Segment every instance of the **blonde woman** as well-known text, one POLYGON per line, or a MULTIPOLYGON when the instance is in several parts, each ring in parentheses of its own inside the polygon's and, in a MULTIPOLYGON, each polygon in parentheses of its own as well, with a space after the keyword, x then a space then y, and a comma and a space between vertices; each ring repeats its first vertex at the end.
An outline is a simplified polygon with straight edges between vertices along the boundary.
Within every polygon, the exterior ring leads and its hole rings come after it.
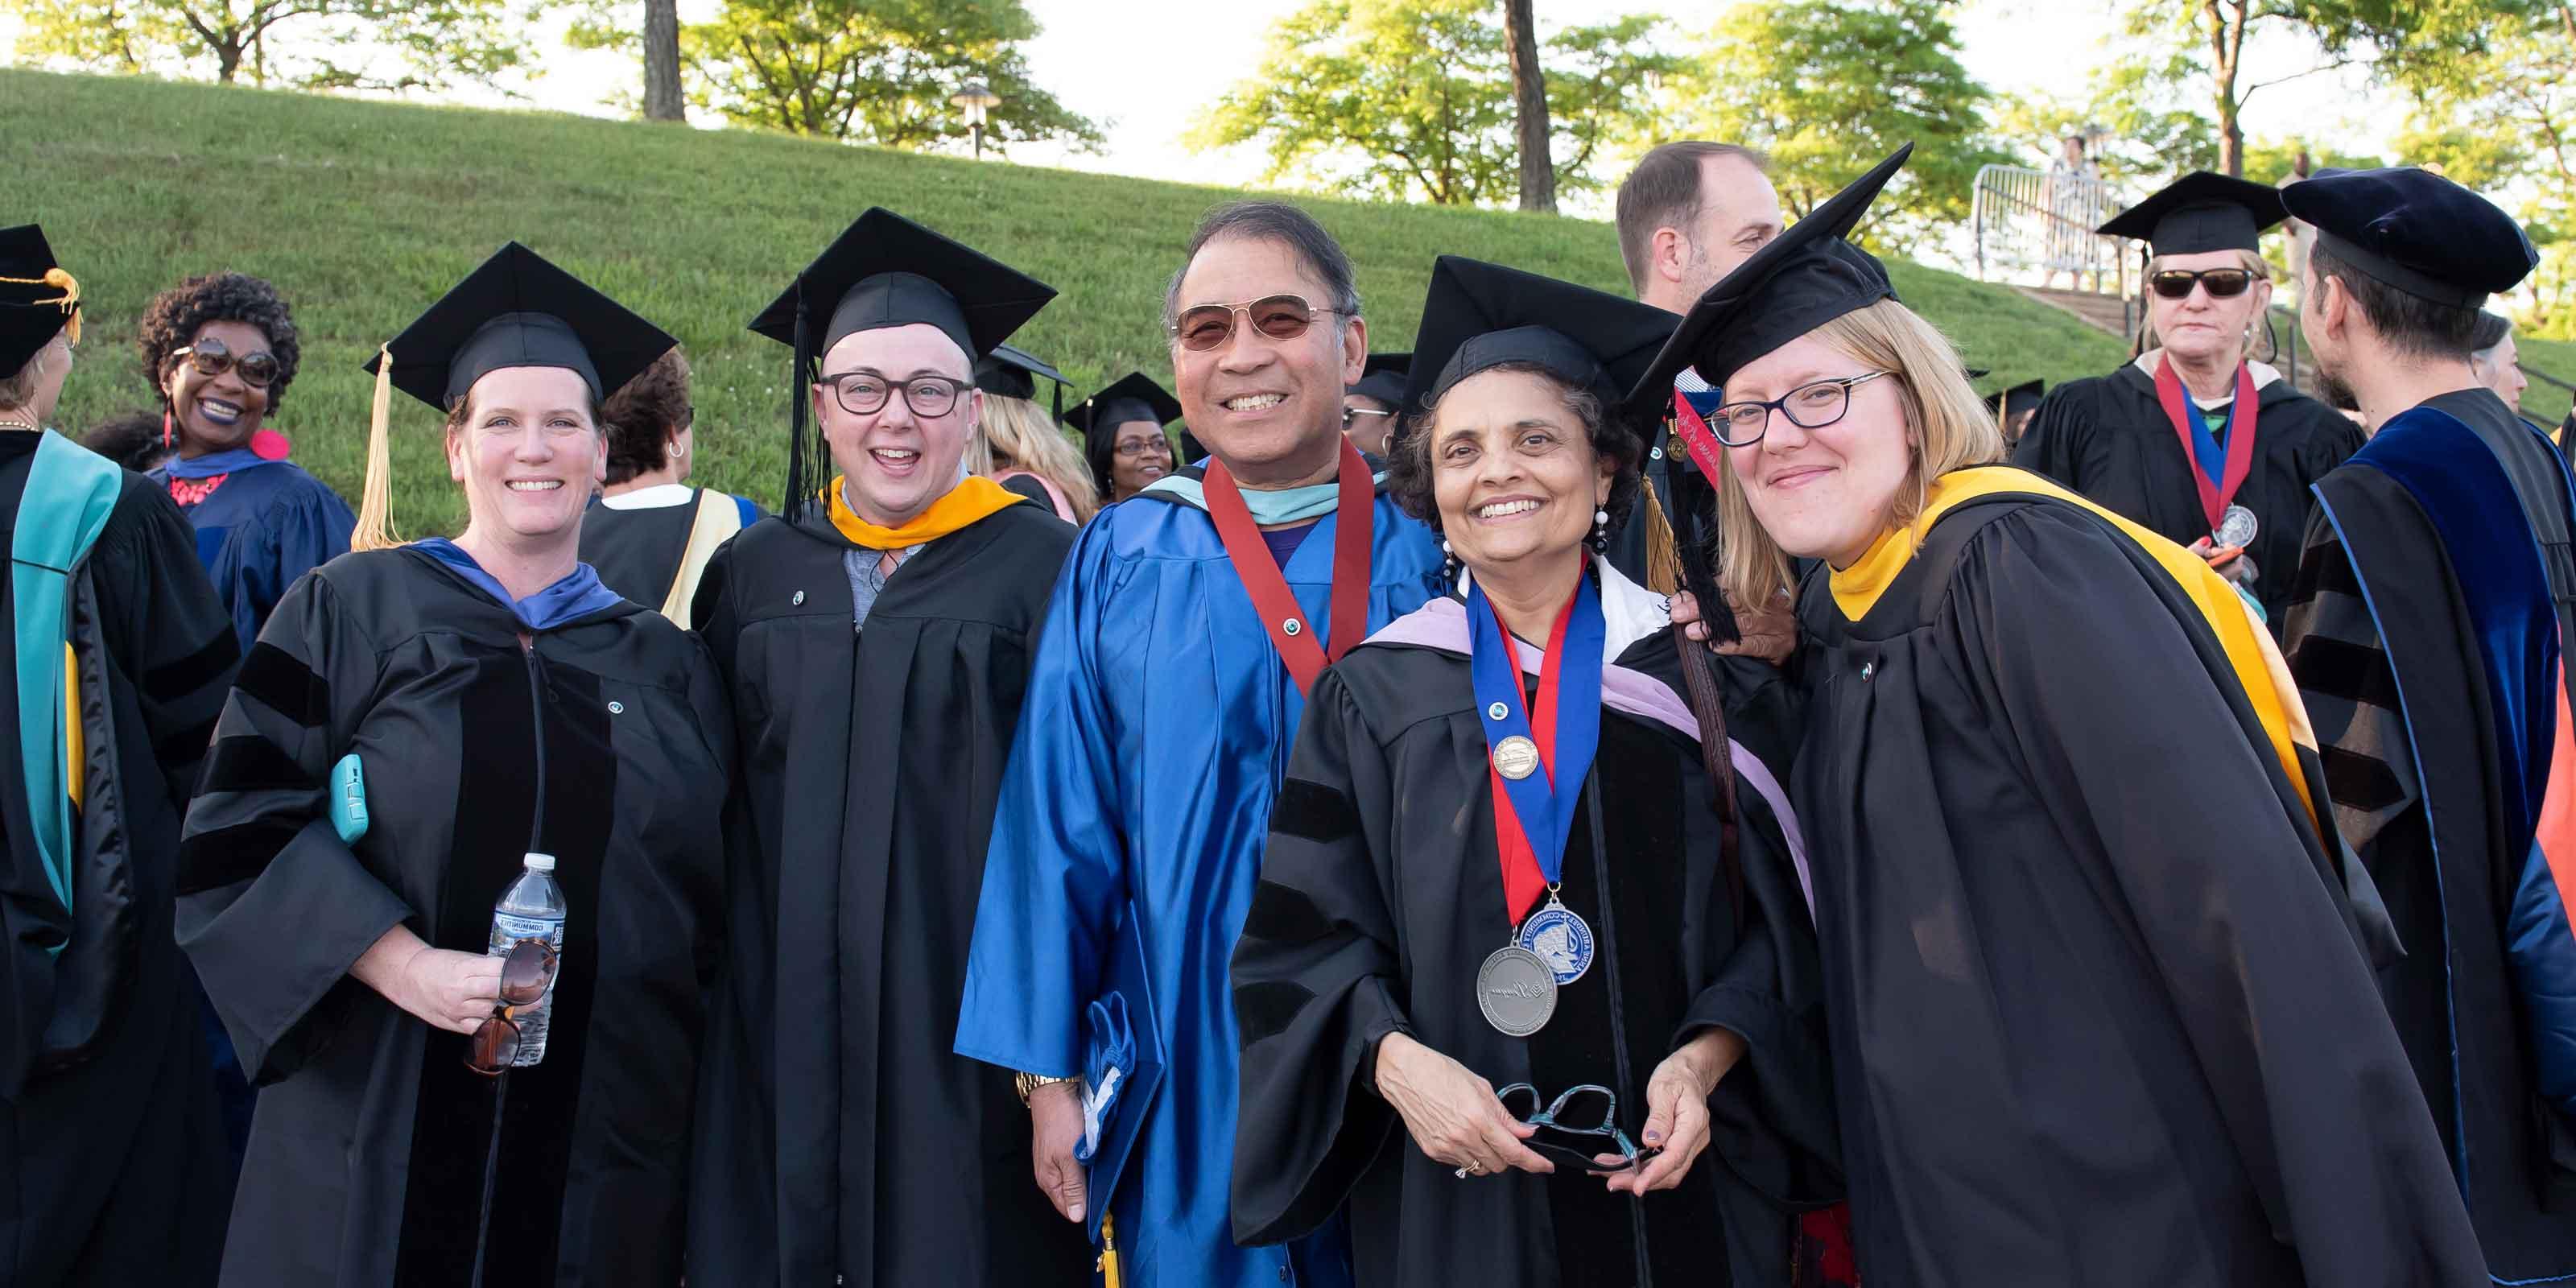
POLYGON ((1791 557, 1822 561, 1802 589, 1813 695, 1791 799, 1807 830, 1826 1014, 1858 1263, 1884 1282, 2126 1285, 2484 1284, 2486 1275, 2456 1185, 2374 984, 2369 952, 2388 946, 2375 894, 2319 820, 2327 801, 2303 714, 2274 650, 2236 593, 2201 558, 2030 473, 1997 465, 2003 445, 1943 337, 1896 301, 1878 262, 1844 240, 1903 152, 1789 230, 1702 297, 1631 399, 1663 400, 1686 363, 1718 391, 1685 433, 1717 480, 1728 585, 1757 602, 1786 584, 1791 557))
POLYGON ((2361 446, 2360 429, 2324 404, 2299 392, 2274 367, 2248 359, 2253 337, 2263 329, 2273 287, 2258 247, 2260 233, 2288 217, 2276 188, 2206 172, 2194 172, 2102 225, 2101 233, 2147 241, 2155 251, 2146 274, 2149 327, 2135 360, 2106 375, 2066 382, 2049 393, 2013 454, 2014 463, 2052 478, 2096 503, 2195 551, 2256 596, 2276 633, 2297 569, 2311 486, 2361 446))
POLYGON ((1099 508, 1098 495, 1080 452, 1032 400, 987 392, 974 450, 983 460, 970 462, 970 468, 1076 524, 1086 523, 1099 508))

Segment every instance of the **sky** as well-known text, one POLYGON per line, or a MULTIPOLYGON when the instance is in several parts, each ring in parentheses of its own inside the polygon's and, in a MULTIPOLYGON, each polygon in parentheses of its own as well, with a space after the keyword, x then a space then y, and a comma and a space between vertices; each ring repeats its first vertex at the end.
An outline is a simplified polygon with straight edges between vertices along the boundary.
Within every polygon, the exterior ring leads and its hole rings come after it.
MULTIPOLYGON (((1109 137, 1105 151, 1087 155, 1043 145, 1015 145, 1013 161, 1228 186, 1252 185, 1265 167, 1252 147, 1194 154, 1178 142, 1196 112, 1260 66, 1265 29, 1302 0, 1024 0, 1044 31, 1026 50, 1037 78, 1070 108, 1103 124, 1109 137)), ((2087 79, 2104 58, 2098 36, 2112 21, 2113 0, 1970 0, 1956 15, 1967 68, 1987 85, 2082 99, 2087 79)), ((2385 152, 2388 132, 2404 115, 2356 69, 2302 78, 2265 90, 2249 108, 2245 129, 2256 138, 2284 136, 2297 129, 2311 139, 2348 151, 2385 152)), ((558 50, 545 55, 545 75, 521 88, 534 107, 599 114, 621 114, 639 95, 640 69, 627 54, 558 50)), ((1662 12, 1691 27, 1710 23, 1725 3, 1659 4, 1651 0, 1535 0, 1541 31, 1643 11, 1662 12)), ((2315 57, 2292 40, 2257 41, 2248 49, 2246 84, 2307 71, 2315 57)), ((680 0, 683 22, 712 18, 722 0, 680 0)), ((14 19, 0 11, 0 52, 13 36, 14 19)), ((466 102, 499 102, 488 90, 451 95, 466 102)))

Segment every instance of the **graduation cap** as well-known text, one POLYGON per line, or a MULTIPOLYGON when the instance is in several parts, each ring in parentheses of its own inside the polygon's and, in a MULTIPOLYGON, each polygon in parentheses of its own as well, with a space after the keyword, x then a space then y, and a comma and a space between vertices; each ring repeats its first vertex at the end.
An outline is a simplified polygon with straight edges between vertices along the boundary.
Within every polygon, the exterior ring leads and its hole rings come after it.
POLYGON ((2006 418, 2017 417, 2038 407, 2045 389, 2044 380, 2032 379, 1985 396, 1983 400, 1988 410, 2006 418))
POLYGON ((2147 241, 2156 256, 2259 249, 2259 234, 2288 218, 2281 191, 2270 186, 2203 170, 2194 171, 2109 219, 2095 230, 2099 234, 2147 241))
POLYGON ((1065 416, 1066 422, 1088 439, 1095 426, 1110 429, 1134 421, 1149 421, 1160 427, 1180 418, 1184 412, 1178 401, 1158 383, 1141 371, 1132 373, 1091 395, 1065 416))
POLYGON ((1445 254, 1435 260, 1411 363, 1403 407, 1424 408, 1464 378, 1506 363, 1530 363, 1616 407, 1623 390, 1642 373, 1662 349, 1677 320, 1669 311, 1622 297, 1503 266, 1445 254))
POLYGON ((2415 167, 2362 170, 2324 169, 2280 192, 2287 211, 2317 228, 2319 246, 2346 265, 2393 288, 2439 304, 2475 309, 2487 295, 2512 290, 2538 263, 2538 254, 2518 224, 2492 202, 2448 179, 2415 167))
POLYGON ((67 331, 75 344, 80 338, 79 285, 57 262, 38 224, 29 224, 0 230, 0 378, 16 375, 54 337, 67 331))
POLYGON ((395 388, 445 414, 487 373, 513 367, 557 367, 581 376, 595 405, 616 391, 676 345, 675 338, 516 241, 504 245, 384 346, 363 367, 378 378, 371 419, 368 465, 354 548, 378 548, 399 541, 386 522, 389 498, 389 393, 395 388))
POLYGON ((1776 237, 1705 292, 1683 317, 1665 347, 1629 392, 1628 402, 1640 415, 1659 415, 1671 399, 1674 376, 1691 367, 1713 388, 1720 388, 1737 370, 1826 322, 1896 295, 1880 261, 1847 240, 1870 204, 1911 155, 1910 142, 1776 237))
POLYGON ((1371 353, 1367 358, 1362 378, 1346 387, 1346 394, 1374 399, 1402 412, 1409 364, 1412 355, 1406 352, 1371 353))
POLYGON ((749 330, 792 347, 791 439, 785 510, 791 519, 818 493, 821 479, 808 477, 827 457, 820 441, 808 441, 806 389, 818 358, 847 336, 864 331, 917 324, 932 325, 955 342, 963 355, 989 354, 1056 296, 1054 289, 962 244, 880 207, 864 212, 750 323, 749 330))
POLYGON ((989 394, 1034 401, 1037 379, 1042 377, 1052 382, 1053 395, 1052 416, 1060 424, 1064 418, 1062 403, 1064 389, 1069 383, 1060 371, 1023 350, 1007 344, 998 344, 974 365, 975 387, 989 394))

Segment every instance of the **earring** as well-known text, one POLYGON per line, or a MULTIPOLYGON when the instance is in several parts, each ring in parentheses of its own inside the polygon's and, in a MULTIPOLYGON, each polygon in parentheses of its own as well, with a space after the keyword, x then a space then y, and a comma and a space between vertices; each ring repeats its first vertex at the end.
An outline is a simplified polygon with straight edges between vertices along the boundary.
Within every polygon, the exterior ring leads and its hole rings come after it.
POLYGON ((1594 527, 1591 543, 1596 552, 1606 553, 1608 542, 1607 528, 1609 517, 1605 509, 1596 509, 1594 527))
POLYGON ((173 429, 172 413, 165 407, 164 422, 164 430, 162 444, 165 448, 172 447, 173 429))
POLYGON ((1441 543, 1444 559, 1443 577, 1445 583, 1453 588, 1457 585, 1462 568, 1461 564, 1452 551, 1449 541, 1444 538, 1441 543))

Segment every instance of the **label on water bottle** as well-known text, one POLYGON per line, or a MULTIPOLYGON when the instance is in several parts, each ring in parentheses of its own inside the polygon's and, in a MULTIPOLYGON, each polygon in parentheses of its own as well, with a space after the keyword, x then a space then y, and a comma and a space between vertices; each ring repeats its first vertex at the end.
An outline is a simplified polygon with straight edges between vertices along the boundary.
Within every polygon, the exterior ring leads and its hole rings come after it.
MULTIPOLYGON (((565 923, 562 919, 532 917, 495 911, 488 949, 489 956, 505 957, 517 943, 529 939, 543 940, 560 952, 563 944, 565 923)), ((544 1057, 549 1029, 553 988, 551 982, 545 995, 531 1004, 513 1008, 511 1016, 520 1029, 520 1045, 511 1067, 537 1066, 544 1057)))
POLYGON ((495 912, 488 951, 492 956, 506 956, 515 944, 525 939, 542 939, 560 951, 565 923, 560 919, 540 918, 495 912))

